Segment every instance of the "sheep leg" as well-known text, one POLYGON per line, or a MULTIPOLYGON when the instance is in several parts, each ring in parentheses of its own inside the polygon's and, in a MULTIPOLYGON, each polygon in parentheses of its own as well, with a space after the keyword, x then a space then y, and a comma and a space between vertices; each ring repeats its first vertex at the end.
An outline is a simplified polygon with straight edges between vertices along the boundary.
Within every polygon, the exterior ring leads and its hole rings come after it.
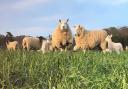
POLYGON ((13 51, 17 50, 16 49, 16 47, 13 47, 13 51))
POLYGON ((60 48, 61 52, 63 51, 63 48, 60 48))
POLYGON ((122 52, 123 51, 123 47, 121 47, 120 51, 122 52))
POLYGON ((120 50, 116 50, 117 54, 120 54, 120 50))
POLYGON ((84 49, 83 51, 85 54, 86 50, 86 49, 84 49))
POLYGON ((31 50, 30 49, 30 47, 27 43, 27 51, 31 50))
POLYGON ((100 46, 103 52, 106 50, 106 41, 105 41, 101 43, 100 46))
POLYGON ((73 49, 73 51, 77 51, 79 49, 76 45, 73 49))

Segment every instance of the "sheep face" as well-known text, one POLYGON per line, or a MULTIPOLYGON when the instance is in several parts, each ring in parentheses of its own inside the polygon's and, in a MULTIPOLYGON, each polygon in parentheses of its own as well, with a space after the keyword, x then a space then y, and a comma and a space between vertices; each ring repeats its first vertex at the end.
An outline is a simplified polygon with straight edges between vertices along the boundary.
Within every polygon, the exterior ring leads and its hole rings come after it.
POLYGON ((59 20, 59 25, 62 31, 63 29, 64 31, 68 29, 69 28, 68 23, 68 19, 66 21, 62 20, 59 20))
POLYGON ((81 33, 82 35, 83 31, 83 30, 81 26, 80 25, 76 25, 75 27, 74 25, 74 28, 76 32, 75 36, 80 36, 81 33))
POLYGON ((112 36, 113 35, 108 35, 105 39, 105 41, 109 42, 113 41, 111 40, 112 36))

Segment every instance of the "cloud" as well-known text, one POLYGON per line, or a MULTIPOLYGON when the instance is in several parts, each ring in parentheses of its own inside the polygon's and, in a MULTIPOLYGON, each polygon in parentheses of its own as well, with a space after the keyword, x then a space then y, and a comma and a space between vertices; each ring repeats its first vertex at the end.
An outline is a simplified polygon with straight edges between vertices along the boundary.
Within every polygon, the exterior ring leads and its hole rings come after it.
POLYGON ((98 1, 104 4, 113 5, 120 5, 128 3, 128 0, 100 0, 98 1))
POLYGON ((76 2, 81 3, 96 3, 106 5, 120 5, 128 3, 128 0, 76 0, 76 2))
POLYGON ((58 18, 58 16, 41 16, 43 17, 39 17, 36 19, 44 22, 52 22, 57 20, 58 18))
POLYGON ((39 4, 44 5, 45 5, 51 1, 49 0, 18 0, 16 1, 11 2, 7 3, 9 2, 3 3, 1 3, 0 6, 0 11, 11 11, 9 10, 13 11, 17 11, 27 9, 31 7, 39 4))
POLYGON ((10 28, 6 27, 0 27, 1 31, 0 29, 0 34, 6 35, 5 34, 7 33, 5 32, 10 32, 14 35, 16 36, 19 35, 24 35, 37 36, 47 36, 53 32, 53 28, 44 26, 29 26, 25 27, 8 27, 10 28))
POLYGON ((67 19, 63 17, 65 17, 64 14, 57 13, 59 14, 45 16, 37 17, 36 20, 45 22, 46 23, 52 22, 56 22, 60 19, 67 19))
POLYGON ((15 35, 26 35, 37 36, 41 36, 39 35, 44 36, 48 36, 51 32, 52 31, 51 28, 46 27, 42 27, 36 26, 38 27, 26 27, 16 28, 12 30, 9 30, 15 35))

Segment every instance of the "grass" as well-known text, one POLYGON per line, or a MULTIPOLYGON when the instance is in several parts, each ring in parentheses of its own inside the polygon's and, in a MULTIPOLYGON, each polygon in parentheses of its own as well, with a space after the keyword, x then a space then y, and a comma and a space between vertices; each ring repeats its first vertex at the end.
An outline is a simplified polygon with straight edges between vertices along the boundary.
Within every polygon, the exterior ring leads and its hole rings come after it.
POLYGON ((45 55, 40 52, 30 52, 22 51, 10 52, 6 50, 0 50, 0 88, 3 89, 53 89, 54 86, 55 88, 56 89, 128 89, 128 52, 124 52, 119 55, 115 53, 109 54, 110 53, 104 54, 100 52, 93 51, 89 51, 85 53, 78 51, 80 52, 52 52, 45 54, 45 55))

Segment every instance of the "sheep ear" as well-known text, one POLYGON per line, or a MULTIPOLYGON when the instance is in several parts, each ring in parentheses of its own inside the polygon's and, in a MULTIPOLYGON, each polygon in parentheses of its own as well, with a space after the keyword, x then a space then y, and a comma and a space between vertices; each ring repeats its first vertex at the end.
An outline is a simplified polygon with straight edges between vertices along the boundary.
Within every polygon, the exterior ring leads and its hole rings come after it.
POLYGON ((79 23, 78 27, 80 28, 81 27, 79 23))
POLYGON ((69 20, 68 18, 66 22, 70 21, 69 20))
POLYGON ((107 35, 107 37, 110 37, 112 35, 107 35))
POLYGON ((61 22, 61 20, 59 19, 60 24, 61 22))
POLYGON ((112 37, 112 34, 109 36, 112 37))

